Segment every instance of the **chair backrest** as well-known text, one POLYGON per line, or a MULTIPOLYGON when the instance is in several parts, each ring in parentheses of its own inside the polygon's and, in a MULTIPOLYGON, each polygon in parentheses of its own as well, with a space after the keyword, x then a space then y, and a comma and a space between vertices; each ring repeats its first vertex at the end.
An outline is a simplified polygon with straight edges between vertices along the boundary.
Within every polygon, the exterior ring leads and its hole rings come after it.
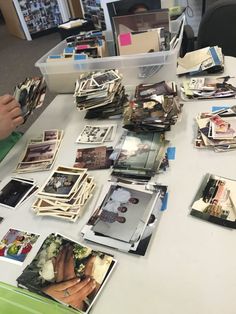
POLYGON ((204 47, 217 45, 222 48, 224 55, 232 56, 236 57, 236 0, 218 0, 211 6, 209 8, 204 15, 201 21, 198 34, 197 45, 199 49, 204 47))

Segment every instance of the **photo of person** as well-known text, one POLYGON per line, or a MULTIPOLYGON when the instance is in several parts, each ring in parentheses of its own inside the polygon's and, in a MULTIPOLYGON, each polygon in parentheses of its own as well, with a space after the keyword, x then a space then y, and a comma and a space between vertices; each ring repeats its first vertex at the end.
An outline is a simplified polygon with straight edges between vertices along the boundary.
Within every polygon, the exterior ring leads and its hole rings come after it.
POLYGON ((32 233, 28 233, 26 232, 13 229, 9 229, 7 233, 3 238, 0 243, 0 259, 17 263, 22 264, 35 243, 39 237, 39 235, 36 235, 32 233))
POLYGON ((99 251, 95 251, 89 248, 57 234, 51 234, 46 238, 34 259, 17 279, 18 284, 25 287, 34 292, 55 299, 55 301, 60 302, 85 313, 88 313, 96 297, 105 283, 109 274, 116 263, 111 256, 99 251))
POLYGON ((80 174, 72 174, 68 173, 58 172, 55 171, 53 174, 42 189, 42 193, 47 194, 51 194, 57 196, 68 196, 73 190, 76 184, 76 183, 81 176, 80 174))
POLYGON ((101 234, 124 241, 129 242, 136 227, 139 220, 143 215, 143 208, 147 208, 146 207, 151 199, 151 194, 114 184, 109 189, 106 195, 101 204, 91 217, 88 223, 89 224, 93 225, 92 230, 97 233, 101 234))
POLYGON ((92 126, 86 125, 84 129, 77 139, 76 142, 79 143, 100 143, 104 142, 105 139, 110 130, 111 126, 101 126, 103 125, 97 126, 92 126))
POLYGON ((79 149, 77 150, 75 163, 73 167, 83 168, 87 168, 88 170, 105 169, 110 168, 112 162, 109 158, 110 155, 112 151, 112 148, 109 148, 105 146, 101 146, 99 147, 91 148, 79 149))
POLYGON ((58 146, 56 142, 53 142, 49 143, 39 143, 29 144, 25 153, 25 155, 22 160, 21 163, 27 162, 27 163, 31 162, 44 161, 48 161, 52 160, 56 152, 58 146))

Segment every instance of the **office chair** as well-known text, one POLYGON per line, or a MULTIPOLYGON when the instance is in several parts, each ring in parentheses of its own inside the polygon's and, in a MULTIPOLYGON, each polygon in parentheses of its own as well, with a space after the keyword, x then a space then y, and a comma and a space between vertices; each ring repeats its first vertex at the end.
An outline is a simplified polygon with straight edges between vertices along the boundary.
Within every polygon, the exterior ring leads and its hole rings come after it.
POLYGON ((219 0, 212 4, 205 13, 201 21, 198 34, 197 45, 197 49, 204 48, 204 47, 217 45, 222 48, 223 54, 228 56, 232 56, 236 57, 236 0, 219 0))

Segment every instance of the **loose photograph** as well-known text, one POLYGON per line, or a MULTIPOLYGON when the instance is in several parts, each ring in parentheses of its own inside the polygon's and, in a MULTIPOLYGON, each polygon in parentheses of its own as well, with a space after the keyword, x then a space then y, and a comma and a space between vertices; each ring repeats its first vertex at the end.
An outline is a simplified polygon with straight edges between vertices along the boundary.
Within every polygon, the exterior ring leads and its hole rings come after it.
POLYGON ((44 130, 44 134, 43 138, 44 136, 43 140, 45 141, 58 140, 59 136, 59 134, 58 130, 46 130, 45 132, 44 130))
POLYGON ((33 246, 39 237, 40 236, 35 234, 22 231, 21 231, 14 229, 10 229, 7 233, 2 239, 0 243, 0 259, 3 260, 10 262, 13 262, 18 264, 22 264, 31 250, 33 246))
POLYGON ((78 149, 76 154, 76 158, 75 162, 74 167, 83 168, 87 168, 88 170, 107 169, 111 166, 112 162, 109 158, 110 155, 112 151, 112 149, 108 150, 109 149, 105 146, 101 146, 101 147, 78 149))
POLYGON ((27 196, 34 188, 35 187, 34 183, 30 182, 23 181, 16 179, 11 179, 6 185, 1 188, 0 193, 0 205, 12 208, 16 208, 27 196))
POLYGON ((80 312, 87 313, 93 304, 107 280, 116 262, 113 257, 100 251, 95 251, 90 248, 66 238, 61 235, 55 234, 50 234, 45 240, 32 262, 27 266, 21 275, 17 279, 18 285, 31 291, 53 299, 58 302, 68 305, 80 312))
POLYGON ((111 126, 100 125, 94 126, 86 125, 82 132, 77 139, 76 142, 79 143, 96 144, 103 143, 106 137, 110 130, 111 126))

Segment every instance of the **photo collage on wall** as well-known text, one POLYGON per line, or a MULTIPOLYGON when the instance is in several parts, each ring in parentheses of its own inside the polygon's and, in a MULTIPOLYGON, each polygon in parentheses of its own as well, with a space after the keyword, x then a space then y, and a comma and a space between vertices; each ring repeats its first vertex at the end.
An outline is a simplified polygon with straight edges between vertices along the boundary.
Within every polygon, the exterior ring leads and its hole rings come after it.
POLYGON ((60 24, 62 24, 62 19, 57 0, 20 0, 19 3, 21 10, 30 33, 32 34, 49 29, 56 27, 60 24))

